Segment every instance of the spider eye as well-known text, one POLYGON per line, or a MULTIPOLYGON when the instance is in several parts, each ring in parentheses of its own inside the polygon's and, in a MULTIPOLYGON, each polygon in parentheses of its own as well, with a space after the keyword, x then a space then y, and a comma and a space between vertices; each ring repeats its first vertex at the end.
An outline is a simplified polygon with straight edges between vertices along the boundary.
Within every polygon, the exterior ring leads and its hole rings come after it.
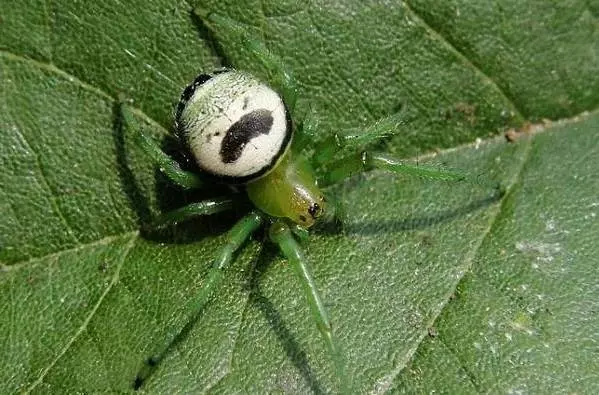
POLYGON ((313 219, 315 219, 319 217, 322 213, 322 208, 318 203, 314 203, 309 207, 308 212, 313 219))

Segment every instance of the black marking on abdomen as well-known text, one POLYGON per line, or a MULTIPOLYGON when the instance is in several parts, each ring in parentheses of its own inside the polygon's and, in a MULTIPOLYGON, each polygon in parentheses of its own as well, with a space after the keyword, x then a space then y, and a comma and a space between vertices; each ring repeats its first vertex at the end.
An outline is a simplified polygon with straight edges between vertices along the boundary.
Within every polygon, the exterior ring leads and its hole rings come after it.
POLYGON ((181 115, 187 103, 191 98, 195 92, 198 87, 199 87, 212 78, 212 76, 208 74, 199 74, 192 83, 187 86, 183 92, 177 107, 175 118, 177 124, 180 120, 181 115))
POLYGON ((264 109, 257 109, 243 116, 227 130, 226 134, 221 143, 221 148, 219 153, 224 163, 232 163, 239 159, 244 149, 248 142, 262 134, 269 134, 273 123, 273 119, 271 111, 264 109))

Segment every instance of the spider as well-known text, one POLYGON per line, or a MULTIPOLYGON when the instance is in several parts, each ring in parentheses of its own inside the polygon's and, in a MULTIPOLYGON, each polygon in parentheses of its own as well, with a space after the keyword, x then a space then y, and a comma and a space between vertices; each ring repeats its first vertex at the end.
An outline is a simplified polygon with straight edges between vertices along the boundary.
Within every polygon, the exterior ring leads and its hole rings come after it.
MULTIPOLYGON (((217 252, 200 294, 191 302, 196 312, 201 311, 214 295, 236 253, 249 237, 261 227, 268 227, 268 236, 292 265, 300 282, 313 319, 322 337, 336 371, 341 392, 351 392, 351 383, 345 372, 344 356, 333 331, 330 318, 299 242, 308 238, 308 230, 326 214, 332 206, 323 191, 323 187, 339 182, 359 172, 376 169, 445 181, 468 181, 479 184, 492 184, 457 171, 404 162, 385 154, 363 149, 396 131, 401 121, 394 117, 385 118, 357 133, 339 133, 319 141, 316 134, 316 125, 308 116, 300 123, 294 118, 296 97, 295 81, 280 59, 268 51, 264 45, 231 20, 217 14, 193 10, 209 30, 226 29, 246 45, 251 55, 267 72, 268 84, 249 73, 231 68, 224 68, 198 75, 184 90, 175 112, 175 134, 200 169, 200 173, 183 170, 178 163, 160 149, 158 144, 137 128, 136 142, 167 178, 183 189, 198 189, 214 184, 230 185, 234 196, 216 198, 193 203, 163 215, 157 222, 160 226, 177 223, 188 219, 233 209, 240 194, 246 196, 254 207, 228 231, 226 244, 217 252)), ((136 379, 135 388, 139 388, 149 374, 150 369, 159 362, 172 339, 167 339, 166 346, 148 360, 136 379)), ((123 113, 127 124, 135 122, 125 107, 123 113)))

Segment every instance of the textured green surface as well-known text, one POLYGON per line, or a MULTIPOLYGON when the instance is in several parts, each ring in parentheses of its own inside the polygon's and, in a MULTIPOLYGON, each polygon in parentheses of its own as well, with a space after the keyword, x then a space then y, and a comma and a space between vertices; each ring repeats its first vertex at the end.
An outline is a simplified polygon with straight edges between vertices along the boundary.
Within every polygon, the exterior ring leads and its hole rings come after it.
MULTIPOLYGON (((357 391, 437 392, 598 392, 598 284, 596 240, 599 233, 598 114, 577 118, 581 112, 597 110, 599 102, 599 4, 595 1, 503 1, 493 5, 483 2, 347 2, 217 2, 213 8, 248 25, 288 64, 300 81, 299 109, 313 108, 326 132, 362 125, 403 108, 411 125, 388 142, 389 150, 405 156, 441 147, 439 162, 504 181, 509 187, 506 198, 490 200, 491 192, 468 185, 444 185, 377 173, 354 179, 334 189, 348 212, 341 232, 322 227, 304 244, 347 357, 357 391), (479 137, 485 138, 513 125, 545 118, 571 120, 511 145, 493 137, 481 144, 451 149, 479 137)), ((235 214, 195 221, 172 232, 140 236, 139 227, 159 212, 195 198, 165 185, 119 123, 114 104, 119 94, 131 99, 137 115, 154 136, 167 135, 180 91, 198 72, 228 62, 259 73, 223 31, 213 38, 191 17, 189 2, 20 2, 0 2, 0 301, 0 392, 128 392, 143 362, 172 328, 185 325, 184 305, 201 287, 212 257, 235 214)), ((141 389, 150 393, 197 392, 276 392, 333 391, 332 367, 290 267, 258 236, 243 249, 219 295, 141 389)))
POLYGON ((456 298, 449 303, 435 323, 437 336, 422 342, 413 361, 395 381, 395 388, 403 392, 441 392, 478 393, 482 392, 593 393, 599 391, 599 344, 599 305, 597 239, 599 232, 599 145, 596 140, 599 133, 599 116, 595 115, 592 119, 555 128, 532 139, 526 152, 524 165, 491 228, 473 259, 471 272, 464 276, 456 291, 456 298))

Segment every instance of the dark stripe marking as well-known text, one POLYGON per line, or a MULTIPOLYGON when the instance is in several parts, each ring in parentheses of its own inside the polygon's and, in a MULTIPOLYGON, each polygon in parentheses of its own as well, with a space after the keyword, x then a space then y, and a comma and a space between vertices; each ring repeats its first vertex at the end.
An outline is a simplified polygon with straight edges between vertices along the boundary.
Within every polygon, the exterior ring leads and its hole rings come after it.
POLYGON ((228 129, 225 136, 222 141, 220 152, 221 159, 225 163, 232 163, 238 160, 248 142, 262 134, 269 134, 273 123, 273 119, 271 111, 264 109, 258 109, 244 115, 228 129))

